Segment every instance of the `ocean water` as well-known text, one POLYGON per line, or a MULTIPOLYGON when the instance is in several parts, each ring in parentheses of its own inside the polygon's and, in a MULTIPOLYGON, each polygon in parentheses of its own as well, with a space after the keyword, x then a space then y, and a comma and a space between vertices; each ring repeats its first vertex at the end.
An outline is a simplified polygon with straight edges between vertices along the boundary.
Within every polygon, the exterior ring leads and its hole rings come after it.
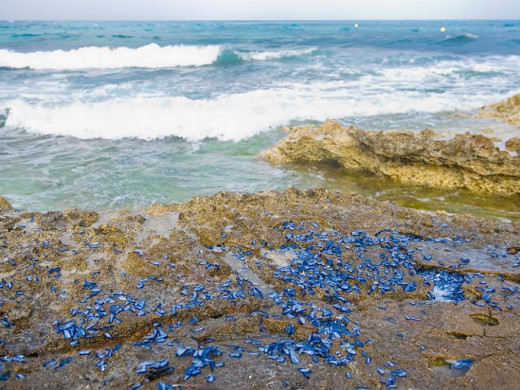
POLYGON ((505 139, 519 130, 497 121, 472 119, 469 115, 480 107, 520 92, 520 21, 376 22, 332 22, 12 22, 0 22, 0 193, 18 207, 43 210, 71 208, 135 208, 155 202, 185 201, 194 195, 211 194, 221 190, 246 191, 322 186, 332 189, 350 189, 377 199, 387 199, 416 207, 514 218, 519 216, 518 198, 485 197, 451 191, 435 191, 398 185, 322 167, 274 167, 256 157, 259 152, 277 143, 284 135, 282 126, 323 121, 329 117, 367 129, 402 129, 421 130, 428 127, 447 135, 467 131, 483 133, 505 139))

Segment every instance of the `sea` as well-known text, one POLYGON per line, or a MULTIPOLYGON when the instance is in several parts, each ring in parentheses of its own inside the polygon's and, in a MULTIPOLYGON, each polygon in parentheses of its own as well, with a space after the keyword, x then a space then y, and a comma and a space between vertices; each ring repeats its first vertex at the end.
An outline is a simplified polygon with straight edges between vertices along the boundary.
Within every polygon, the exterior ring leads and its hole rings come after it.
POLYGON ((520 219, 519 198, 494 196, 408 186, 327 166, 273 166, 257 156, 283 138, 285 126, 318 123, 328 118, 365 129, 405 129, 415 131, 430 128, 447 137, 467 131, 495 137, 498 144, 519 130, 495 119, 474 119, 479 108, 520 92, 520 21, 450 21, 354 21, 206 22, 6 21, 0 22, 0 193, 16 207, 44 211, 76 207, 94 209, 134 209, 155 203, 183 202, 196 195, 210 195, 223 190, 243 192, 319 187, 335 190, 350 190, 372 198, 418 208, 468 213, 491 218, 520 219))

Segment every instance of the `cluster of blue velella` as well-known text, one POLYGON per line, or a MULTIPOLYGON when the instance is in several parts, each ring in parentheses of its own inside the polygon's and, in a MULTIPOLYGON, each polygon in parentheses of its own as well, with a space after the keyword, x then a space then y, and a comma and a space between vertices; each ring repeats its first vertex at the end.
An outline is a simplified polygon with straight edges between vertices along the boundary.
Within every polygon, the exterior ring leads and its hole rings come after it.
MULTIPOLYGON (((280 340, 263 345, 258 340, 246 340, 258 350, 248 351, 249 355, 264 356, 281 364, 291 362, 306 379, 313 373, 305 364, 306 359, 336 366, 346 366, 360 357, 369 366, 372 360, 362 348, 372 342, 360 340, 362 329, 360 324, 349 319, 350 307, 349 294, 383 294, 393 291, 413 293, 418 287, 408 276, 419 275, 423 277, 425 285, 432 285, 443 292, 443 298, 457 303, 465 299, 462 284, 476 278, 486 278, 480 273, 468 274, 417 268, 411 243, 425 241, 421 237, 410 236, 386 229, 372 236, 360 231, 353 231, 348 236, 332 231, 323 232, 305 231, 306 224, 289 221, 274 228, 285 235, 286 242, 278 251, 289 251, 294 255, 289 265, 275 268, 273 275, 286 286, 281 291, 263 291, 238 274, 235 281, 228 280, 216 286, 214 293, 207 291, 205 285, 183 286, 180 292, 185 301, 166 308, 160 303, 151 304, 126 292, 104 292, 95 282, 85 278, 83 284, 85 295, 71 312, 72 318, 54 322, 55 329, 75 348, 82 338, 92 338, 101 333, 109 340, 114 339, 110 330, 123 321, 120 314, 128 312, 140 317, 152 313, 160 317, 167 316, 168 321, 181 310, 194 309, 217 297, 235 302, 250 297, 263 300, 268 299, 281 308, 283 315, 270 314, 276 318, 284 317, 302 325, 308 323, 317 328, 306 340, 296 339, 296 327, 292 322, 285 327, 285 334, 280 340), (314 303, 311 297, 319 292, 323 294, 325 305, 314 303), (368 248, 376 248, 377 257, 372 258, 367 255, 368 248), (338 342, 342 352, 331 353, 334 342, 338 342), (358 259, 351 258, 353 252, 358 259)), ((167 345, 176 346, 175 357, 191 359, 191 364, 185 369, 183 379, 187 380, 202 373, 205 367, 212 371, 205 378, 210 383, 216 380, 213 370, 225 365, 214 360, 224 354, 216 345, 184 346, 173 339, 167 345)), ((151 332, 135 344, 136 347, 152 348, 154 344, 167 342, 168 334, 183 323, 179 320, 167 326, 155 321, 151 332)), ((140 362, 134 372, 154 379, 172 372, 174 368, 167 359, 140 362)), ((396 379, 407 375, 404 369, 395 367, 395 362, 386 362, 385 367, 374 368, 383 377, 380 382, 388 388, 397 388, 396 379)), ((112 355, 123 346, 119 344, 94 353, 98 360, 97 365, 101 371, 105 371, 112 355)), ((502 310, 491 298, 496 289, 488 287, 483 279, 478 288, 482 293, 478 304, 502 310)), ((67 357, 60 360, 50 360, 43 365, 48 369, 58 370, 69 364, 74 358, 67 357)), ((255 310, 249 314, 258 320, 258 330, 264 333, 263 320, 271 315, 265 310, 255 310)), ((235 247, 232 252, 238 260, 242 261, 253 254, 252 250, 235 247)), ((227 356, 239 360, 246 349, 235 344, 227 356)), ((139 281, 136 290, 144 289, 149 281, 162 282, 163 278, 151 276, 139 281)), ((0 361, 6 363, 14 362, 25 363, 26 359, 22 354, 11 357, 3 356, 0 361)), ((0 380, 9 380, 10 372, 0 363, 0 380)), ((219 268, 218 264, 203 260, 197 264, 207 269, 219 268)), ((457 244, 462 240, 442 238, 429 241, 457 244)), ((61 277, 61 268, 49 268, 49 274, 56 278, 61 277)), ((454 368, 471 366, 471 360, 458 360, 454 368)), ((6 329, 15 324, 6 316, 0 320, 6 329)), ((13 283, 1 280, 0 288, 14 289, 13 283)), ((509 287, 502 287, 512 294, 520 295, 520 290, 509 287)), ((79 350, 79 356, 91 356, 91 350, 79 350)), ((159 382, 157 389, 170 389, 171 385, 159 382)), ((27 275, 27 282, 39 282, 39 278, 27 275)), ((195 326, 200 320, 193 316, 188 323, 195 326)), ((99 243, 88 243, 88 248, 96 249, 99 243)), ((225 320, 236 321, 235 317, 226 314, 225 320)), ((220 243, 218 250, 225 251, 230 250, 220 243)), ((462 268, 470 260, 460 258, 462 268)), ((140 256, 145 255, 141 249, 133 251, 140 256)), ((352 374, 346 370, 345 377, 351 380, 352 374)), ((407 320, 420 321, 418 318, 407 316, 407 320)), ((250 245, 256 249, 258 243, 254 240, 250 245)), ((22 296, 24 291, 17 290, 15 295, 22 296)), ((201 332, 204 327, 198 327, 193 333, 201 332)), ((263 241, 259 247, 269 247, 263 241)), ((141 387, 142 381, 131 388, 141 387)), ((313 222, 313 230, 320 226, 313 222)), ((153 265, 158 266, 163 263, 156 261, 153 265)), ((20 373, 16 377, 23 379, 24 375, 20 373)), ((261 267, 261 260, 255 263, 261 267)), ((168 266, 175 267, 170 261, 168 266)))
MULTIPOLYGON (((273 274, 278 278, 302 289, 302 295, 313 295, 316 288, 325 289, 326 297, 339 303, 349 303, 343 294, 354 293, 361 293, 361 285, 369 286, 367 293, 369 295, 375 291, 383 293, 399 288, 406 292, 414 292, 417 287, 414 281, 406 281, 406 273, 414 274, 414 267, 412 258, 407 251, 403 252, 401 245, 408 246, 411 238, 401 235, 391 235, 387 237, 372 238, 363 232, 355 231, 349 236, 340 236, 338 232, 317 234, 321 242, 314 244, 315 236, 311 230, 310 234, 298 235, 291 233, 287 234, 287 244, 282 246, 281 250, 292 250, 296 256, 291 262, 291 266, 279 266, 273 274), (342 258, 342 246, 351 246, 362 261, 358 266, 354 265, 352 261, 342 258), (379 258, 373 259, 364 256, 367 247, 379 245, 388 252, 379 252, 379 258), (301 243, 305 243, 309 246, 302 247, 301 243)), ((288 224, 286 228, 292 230, 295 226, 288 224)))
POLYGON ((439 300, 452 301, 456 303, 464 300, 465 298, 462 286, 464 282, 468 282, 474 277, 471 275, 465 275, 460 273, 447 271, 441 271, 433 269, 421 269, 417 272, 425 278, 425 284, 435 286, 435 290, 439 291, 438 296, 437 296, 432 292, 428 292, 430 299, 435 300, 435 299, 439 300))

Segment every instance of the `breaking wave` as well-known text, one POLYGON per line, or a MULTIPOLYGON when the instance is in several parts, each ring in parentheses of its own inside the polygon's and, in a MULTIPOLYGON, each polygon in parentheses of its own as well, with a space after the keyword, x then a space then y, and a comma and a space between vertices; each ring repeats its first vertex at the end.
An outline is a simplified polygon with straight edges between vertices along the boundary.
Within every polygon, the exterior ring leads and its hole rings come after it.
POLYGON ((393 91, 361 96, 354 91, 349 93, 342 89, 326 92, 331 86, 323 82, 311 85, 296 84, 273 89, 259 90, 220 96, 210 99, 193 99, 167 96, 153 97, 142 95, 120 98, 111 98, 96 102, 75 101, 66 103, 30 103, 20 99, 7 102, 8 111, 5 126, 9 128, 20 128, 33 133, 69 136, 85 139, 99 138, 110 139, 135 138, 147 140, 174 136, 193 141, 208 138, 237 141, 274 128, 288 124, 292 121, 319 120, 416 112, 431 112, 453 111, 477 107, 501 99, 502 95, 482 94, 422 93, 406 91, 393 91))
POLYGON ((136 48, 120 47, 116 48, 102 47, 84 47, 67 51, 62 50, 48 51, 41 51, 25 53, 2 49, 0 51, 0 67, 15 68, 66 70, 97 68, 112 69, 129 67, 150 68, 164 68, 184 66, 200 66, 212 64, 218 57, 221 51, 221 47, 217 45, 201 46, 190 46, 186 45, 166 46, 162 47, 156 44, 148 44, 148 45, 136 48))
POLYGON ((224 49, 219 45, 196 46, 190 45, 160 46, 154 43, 136 48, 122 47, 114 48, 93 46, 70 50, 40 51, 24 53, 4 49, 0 49, 0 68, 9 68, 13 69, 26 68, 37 70, 68 70, 91 69, 112 69, 133 67, 138 68, 167 68, 187 66, 201 66, 214 64, 219 65, 231 65, 240 63, 244 60, 257 60, 261 61, 293 57, 312 53, 316 48, 257 52, 238 52, 228 49, 224 49))

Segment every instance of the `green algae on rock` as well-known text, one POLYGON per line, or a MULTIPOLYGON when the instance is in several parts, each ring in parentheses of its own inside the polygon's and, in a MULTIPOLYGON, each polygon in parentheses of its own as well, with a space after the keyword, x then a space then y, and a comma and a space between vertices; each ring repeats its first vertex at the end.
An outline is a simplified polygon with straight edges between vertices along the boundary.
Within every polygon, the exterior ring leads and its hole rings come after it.
POLYGON ((328 120, 321 126, 312 125, 290 128, 291 133, 271 149, 261 153, 262 157, 275 164, 283 164, 299 162, 333 163, 350 170, 360 171, 393 179, 408 184, 455 189, 465 189, 477 192, 511 195, 520 194, 520 156, 512 156, 507 152, 499 150, 494 144, 493 140, 482 135, 458 134, 452 139, 440 140, 431 129, 417 134, 403 131, 365 131, 353 127, 345 128, 335 121, 328 120))
POLYGON ((156 389, 159 382, 191 388, 238 388, 242 389, 317 388, 327 389, 394 386, 409 388, 515 388, 520 378, 518 351, 520 346, 518 264, 515 248, 520 247, 520 224, 490 221, 465 216, 415 211, 387 202, 378 203, 347 192, 291 190, 253 194, 220 193, 211 197, 197 197, 183 204, 157 205, 134 211, 36 213, 3 209, 0 219, 0 284, 2 324, 0 328, 1 379, 7 388, 135 388, 156 389), (457 280, 457 305, 447 299, 435 275, 449 275, 457 280))

